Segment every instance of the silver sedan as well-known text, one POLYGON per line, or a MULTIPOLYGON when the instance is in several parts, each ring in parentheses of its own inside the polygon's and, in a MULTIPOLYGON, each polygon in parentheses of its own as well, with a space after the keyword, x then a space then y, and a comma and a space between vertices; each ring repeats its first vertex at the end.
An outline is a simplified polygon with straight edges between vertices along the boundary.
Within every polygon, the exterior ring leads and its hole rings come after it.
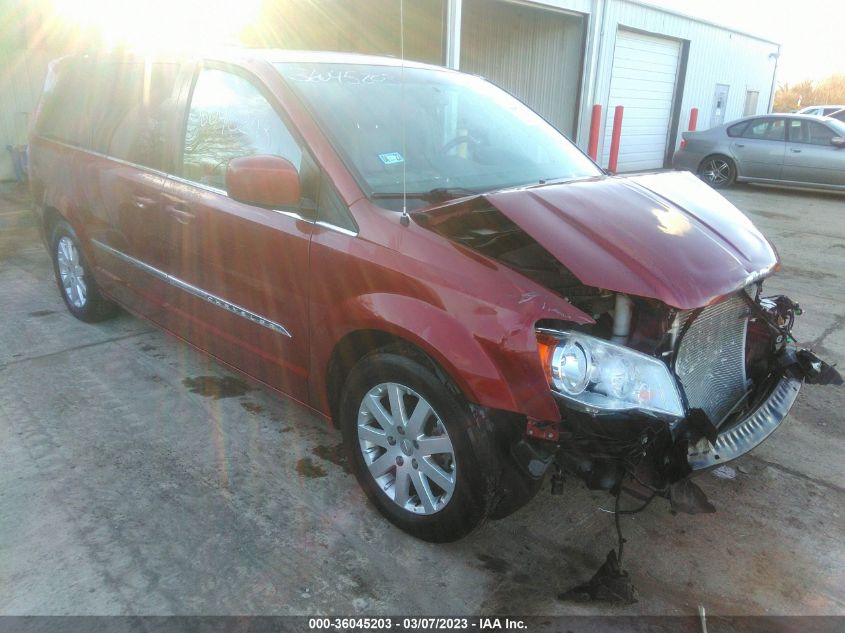
POLYGON ((692 171, 715 188, 727 187, 736 182, 758 182, 840 190, 845 190, 845 123, 828 117, 792 114, 773 114, 743 118, 705 131, 683 133, 680 149, 674 154, 673 165, 675 169, 692 171))

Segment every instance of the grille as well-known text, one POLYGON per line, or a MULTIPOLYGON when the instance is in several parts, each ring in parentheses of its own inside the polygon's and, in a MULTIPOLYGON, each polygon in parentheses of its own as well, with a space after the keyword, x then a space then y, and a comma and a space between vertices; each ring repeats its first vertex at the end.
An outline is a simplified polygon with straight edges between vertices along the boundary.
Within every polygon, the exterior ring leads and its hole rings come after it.
MULTIPOLYGON (((691 323, 681 339, 675 362, 675 370, 685 391, 689 407, 702 409, 715 425, 719 425, 746 391, 745 352, 746 331, 749 313, 748 307, 743 298, 738 296, 703 309, 691 323)), ((681 320, 681 331, 692 313, 678 315, 681 320)))

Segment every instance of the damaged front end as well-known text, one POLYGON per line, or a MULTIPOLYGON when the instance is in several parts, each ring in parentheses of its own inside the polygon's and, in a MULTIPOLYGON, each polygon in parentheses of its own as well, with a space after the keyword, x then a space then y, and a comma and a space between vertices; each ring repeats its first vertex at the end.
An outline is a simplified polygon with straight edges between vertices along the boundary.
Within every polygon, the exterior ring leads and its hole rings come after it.
POLYGON ((811 352, 797 346, 790 331, 801 308, 785 296, 762 297, 763 280, 780 266, 773 247, 743 213, 689 174, 669 173, 554 184, 476 196, 413 214, 417 223, 463 247, 503 264, 562 297, 594 322, 583 326, 547 318, 536 323, 537 346, 550 389, 560 410, 561 421, 527 420, 525 435, 511 450, 526 475, 538 479, 550 468, 579 476, 590 488, 618 491, 623 480, 669 499, 676 511, 707 512, 713 510, 689 477, 733 460, 757 446, 781 424, 795 400, 802 383, 842 383, 838 373, 811 352))
POLYGON ((591 488, 616 492, 626 482, 648 494, 667 497, 675 511, 693 513, 714 511, 702 492, 689 480, 690 476, 733 460, 756 447, 784 421, 803 383, 842 384, 840 374, 809 351, 796 346, 790 332, 800 306, 783 296, 761 297, 762 281, 714 304, 697 310, 675 310, 646 299, 632 299, 616 293, 613 311, 595 315, 597 325, 575 331, 546 322, 538 324, 537 334, 541 360, 548 369, 550 386, 562 412, 560 423, 529 422, 524 440, 514 447, 514 455, 535 478, 544 465, 578 476, 591 488))
POLYGON ((469 250, 502 264, 565 299, 583 316, 577 323, 553 317, 534 319, 538 357, 561 419, 522 418, 525 430, 508 443, 515 466, 503 474, 500 517, 513 510, 552 471, 552 494, 561 494, 565 475, 575 476, 591 488, 613 493, 618 545, 591 580, 561 597, 635 601, 633 586, 621 566, 624 541, 618 517, 641 511, 657 496, 668 499, 674 512, 698 513, 715 511, 692 476, 716 468, 756 448, 786 419, 803 383, 842 384, 840 373, 793 340, 792 327, 801 309, 786 296, 762 296, 763 280, 780 267, 776 251, 768 241, 738 209, 689 174, 668 173, 549 184, 477 196, 414 213, 418 224, 469 250), (625 508, 619 503, 623 492, 641 501, 637 508, 625 508))

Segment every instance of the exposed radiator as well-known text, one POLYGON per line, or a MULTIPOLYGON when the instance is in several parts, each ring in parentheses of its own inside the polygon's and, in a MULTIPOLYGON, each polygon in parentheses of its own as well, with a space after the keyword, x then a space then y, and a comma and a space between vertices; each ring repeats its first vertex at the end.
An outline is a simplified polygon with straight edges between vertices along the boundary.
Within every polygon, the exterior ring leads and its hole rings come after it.
POLYGON ((689 407, 702 409, 715 425, 719 425, 746 391, 745 346, 749 307, 743 297, 737 296, 720 303, 703 309, 684 332, 683 328, 694 312, 679 314, 682 336, 675 362, 675 370, 683 386, 689 407))

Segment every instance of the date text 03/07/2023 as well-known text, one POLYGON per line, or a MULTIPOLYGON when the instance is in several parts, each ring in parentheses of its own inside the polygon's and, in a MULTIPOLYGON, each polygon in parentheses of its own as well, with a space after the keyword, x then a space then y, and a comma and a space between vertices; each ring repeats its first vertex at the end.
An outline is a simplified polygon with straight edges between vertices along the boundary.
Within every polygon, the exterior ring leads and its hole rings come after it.
POLYGON ((394 629, 415 631, 426 630, 436 631, 451 630, 528 630, 528 625, 523 619, 515 618, 482 617, 464 618, 432 617, 415 617, 335 618, 317 618, 309 618, 308 625, 309 630, 356 631, 379 630, 390 630, 394 629))

